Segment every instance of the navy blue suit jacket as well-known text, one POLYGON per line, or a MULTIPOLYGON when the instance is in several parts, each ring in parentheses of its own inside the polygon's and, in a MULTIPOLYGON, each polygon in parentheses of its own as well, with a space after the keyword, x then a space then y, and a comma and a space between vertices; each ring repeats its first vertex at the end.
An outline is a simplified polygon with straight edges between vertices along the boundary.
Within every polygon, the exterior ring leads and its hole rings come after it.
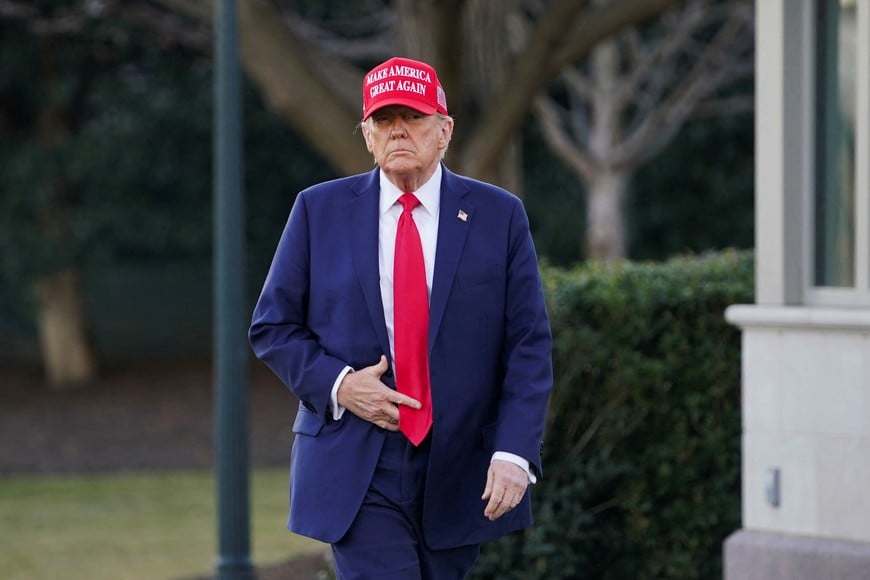
MULTIPOLYGON (((443 168, 437 246, 430 302, 429 350, 433 412, 430 459, 423 502, 423 525, 426 541, 434 550, 484 542, 532 524, 528 492, 519 506, 492 523, 483 516, 486 503, 481 499, 491 455, 497 449, 529 459, 532 469, 541 474, 540 451, 548 397, 552 382, 551 335, 537 262, 526 215, 520 200, 502 189, 448 172, 443 168)), ((339 422, 332 419, 329 393, 345 365, 358 369, 376 364, 382 354, 390 355, 379 284, 378 245, 379 169, 371 172, 319 184, 298 194, 253 315, 250 338, 254 351, 301 400, 293 427, 295 435, 291 464, 290 530, 333 544, 344 535, 358 511, 375 468, 386 431, 346 411, 339 422)), ((381 380, 394 388, 390 371, 381 380)))

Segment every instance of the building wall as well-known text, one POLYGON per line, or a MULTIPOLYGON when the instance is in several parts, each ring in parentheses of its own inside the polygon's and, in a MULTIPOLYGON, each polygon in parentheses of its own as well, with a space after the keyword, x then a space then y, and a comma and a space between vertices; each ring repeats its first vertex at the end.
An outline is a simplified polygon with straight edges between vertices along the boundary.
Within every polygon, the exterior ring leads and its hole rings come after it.
MULTIPOLYGON (((816 0, 756 0, 756 304, 730 306, 725 317, 743 330, 742 381, 743 446, 742 455, 743 527, 724 543, 726 580, 867 580, 870 576, 870 281, 870 163, 870 64, 870 0, 858 0, 857 59, 857 166, 855 216, 856 238, 856 283, 852 288, 813 287, 815 163, 817 138, 813 126, 817 109, 814 91, 816 0)), ((842 6, 857 6, 850 0, 843 0, 842 6)))
POLYGON ((870 312, 819 308, 769 308, 757 307, 731 307, 726 317, 743 328, 743 527, 748 529, 870 542, 870 365, 870 312))

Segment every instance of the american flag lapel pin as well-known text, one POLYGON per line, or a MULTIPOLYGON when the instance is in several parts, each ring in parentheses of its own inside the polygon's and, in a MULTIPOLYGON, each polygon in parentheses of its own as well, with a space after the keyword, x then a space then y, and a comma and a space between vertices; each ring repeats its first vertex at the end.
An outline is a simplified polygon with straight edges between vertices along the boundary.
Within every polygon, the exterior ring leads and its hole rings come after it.
POLYGON ((464 211, 460 209, 457 215, 458 219, 459 219, 464 222, 466 222, 468 218, 468 214, 464 211))

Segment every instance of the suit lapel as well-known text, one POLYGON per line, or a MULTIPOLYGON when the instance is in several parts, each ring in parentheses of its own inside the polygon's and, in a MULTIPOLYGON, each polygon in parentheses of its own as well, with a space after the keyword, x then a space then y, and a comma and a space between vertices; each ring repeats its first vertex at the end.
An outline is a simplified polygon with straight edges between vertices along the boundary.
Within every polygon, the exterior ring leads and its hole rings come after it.
POLYGON ((430 353, 439 328, 453 283, 459 261, 474 212, 474 207, 466 197, 468 189, 458 178, 444 167, 441 188, 441 198, 436 255, 432 290, 430 300, 430 315, 428 342, 430 353))
POLYGON ((380 290, 378 253, 379 201, 378 170, 373 170, 354 187, 354 197, 345 208, 346 213, 344 222, 351 233, 354 263, 369 314, 383 353, 389 355, 390 351, 380 290))

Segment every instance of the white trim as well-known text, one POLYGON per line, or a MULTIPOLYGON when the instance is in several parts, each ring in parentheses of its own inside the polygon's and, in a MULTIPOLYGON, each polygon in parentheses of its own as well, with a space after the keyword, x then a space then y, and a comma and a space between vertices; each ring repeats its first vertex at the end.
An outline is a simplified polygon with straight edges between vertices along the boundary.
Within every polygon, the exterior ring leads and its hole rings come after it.
POLYGON ((756 2, 756 177, 755 181, 756 281, 756 298, 759 303, 774 304, 799 304, 803 302, 806 241, 806 205, 807 173, 810 169, 812 117, 806 114, 812 110, 812 97, 806 92, 812 88, 811 70, 807 65, 807 55, 813 55, 806 30, 810 25, 814 0, 765 0, 756 2))
POLYGON ((858 293, 864 297, 864 303, 870 303, 870 0, 857 3, 856 58, 856 204, 856 286, 858 293))
POLYGON ((798 146, 801 150, 802 165, 800 171, 801 178, 800 191, 802 206, 801 222, 803 226, 803 234, 801 238, 801 249, 802 303, 812 303, 812 299, 807 296, 814 290, 813 281, 815 274, 815 225, 814 221, 816 170, 816 105, 817 93, 816 70, 817 7, 819 0, 803 0, 801 4, 802 22, 800 29, 802 44, 800 69, 803 82, 800 91, 802 103, 800 115, 806 137, 798 146))
POLYGON ((756 1, 756 33, 755 148, 756 162, 755 176, 756 298, 760 303, 782 303, 785 290, 784 277, 783 218, 784 166, 784 129, 788 115, 784 109, 784 72, 786 27, 783 0, 756 1))
POLYGON ((870 332, 870 311, 839 308, 809 307, 784 307, 749 305, 732 305, 725 310, 725 317, 728 322, 743 329, 758 328, 821 330, 832 330, 870 332))

